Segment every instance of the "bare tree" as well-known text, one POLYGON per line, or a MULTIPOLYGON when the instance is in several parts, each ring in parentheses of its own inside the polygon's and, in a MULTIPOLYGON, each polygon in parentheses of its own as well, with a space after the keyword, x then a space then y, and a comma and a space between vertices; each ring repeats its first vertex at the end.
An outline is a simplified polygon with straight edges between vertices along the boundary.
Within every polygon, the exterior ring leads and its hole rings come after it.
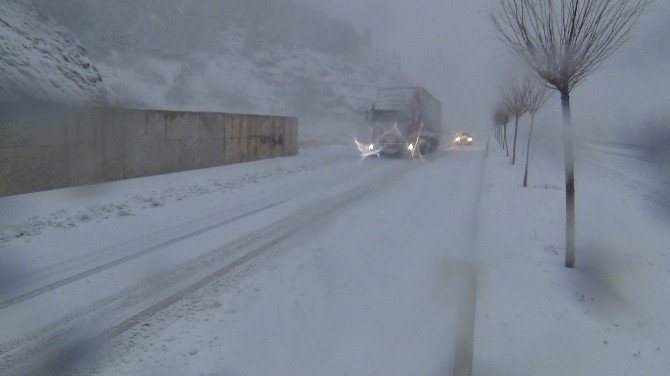
POLYGON ((499 125, 496 120, 496 117, 495 108, 492 112, 492 127, 494 131, 495 138, 497 143, 500 145, 500 129, 499 125))
POLYGON ((565 266, 571 268, 575 265, 575 202, 574 161, 571 131, 570 92, 619 47, 627 40, 632 27, 643 11, 649 0, 500 0, 500 7, 493 15, 493 22, 503 42, 520 58, 524 61, 550 86, 560 92, 564 127, 565 184, 566 188, 566 251, 565 266))
POLYGON ((527 79, 524 83, 524 90, 526 91, 527 109, 531 117, 530 127, 528 137, 526 148, 526 156, 524 173, 523 186, 527 188, 529 165, 529 159, 531 142, 535 115, 539 110, 545 104, 549 97, 549 93, 546 86, 542 85, 536 80, 527 79))
POLYGON ((499 102, 494 106, 493 115, 493 122, 496 127, 496 131, 497 139, 502 148, 505 146, 503 140, 503 129, 509 121, 510 116, 503 102, 499 102))
POLYGON ((506 87, 499 87, 499 99, 496 103, 494 109, 494 122, 497 116, 497 124, 501 127, 502 139, 502 147, 506 152, 506 156, 509 157, 509 151, 507 133, 507 125, 511 119, 512 113, 511 114, 510 98, 509 100, 510 94, 509 85, 506 87))
POLYGON ((509 89, 504 98, 508 113, 515 118, 514 133, 512 153, 512 163, 514 166, 516 159, 516 149, 518 129, 518 122, 520 117, 527 112, 527 97, 526 99, 527 91, 523 85, 518 82, 514 82, 509 89))

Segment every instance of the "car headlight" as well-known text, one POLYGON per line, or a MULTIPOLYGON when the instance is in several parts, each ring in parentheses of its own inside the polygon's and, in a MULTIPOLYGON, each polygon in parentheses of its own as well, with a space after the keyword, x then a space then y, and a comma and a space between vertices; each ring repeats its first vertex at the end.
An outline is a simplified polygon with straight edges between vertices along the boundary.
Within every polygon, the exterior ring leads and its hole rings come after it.
POLYGON ((473 140, 470 136, 467 140, 468 142, 472 142, 473 140))
POLYGON ((370 144, 369 146, 368 144, 368 149, 370 150, 374 150, 374 144, 370 144))

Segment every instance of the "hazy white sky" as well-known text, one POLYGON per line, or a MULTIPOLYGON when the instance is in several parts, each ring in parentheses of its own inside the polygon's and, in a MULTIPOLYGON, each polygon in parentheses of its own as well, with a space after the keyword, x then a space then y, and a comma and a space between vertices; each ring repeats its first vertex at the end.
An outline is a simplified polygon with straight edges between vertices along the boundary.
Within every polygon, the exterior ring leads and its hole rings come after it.
MULTIPOLYGON (((417 86, 424 86, 442 101, 446 120, 451 128, 486 129, 490 122, 490 108, 497 95, 497 89, 517 64, 496 38, 490 19, 491 11, 497 6, 498 0, 417 0, 413 1, 389 0, 296 0, 315 6, 336 17, 350 20, 361 30, 369 28, 377 44, 401 57, 405 69, 417 86)), ((573 116, 575 125, 598 131, 614 128, 628 127, 646 117, 670 111, 670 16, 670 0, 655 0, 637 24, 631 39, 573 93, 573 116)), ((556 98, 543 112, 548 119, 554 118, 559 110, 556 98)))
POLYGON ((397 1, 379 0, 343 0, 335 2, 326 0, 298 0, 316 6, 337 17, 350 20, 362 30, 369 28, 372 33, 374 42, 389 51, 401 57, 404 68, 416 85, 425 87, 443 103, 443 113, 451 128, 469 128, 488 119, 488 104, 497 84, 493 81, 499 65, 508 66, 508 62, 492 61, 491 56, 507 58, 505 51, 498 44, 488 22, 488 12, 492 0, 458 0, 454 1, 436 0, 397 1))

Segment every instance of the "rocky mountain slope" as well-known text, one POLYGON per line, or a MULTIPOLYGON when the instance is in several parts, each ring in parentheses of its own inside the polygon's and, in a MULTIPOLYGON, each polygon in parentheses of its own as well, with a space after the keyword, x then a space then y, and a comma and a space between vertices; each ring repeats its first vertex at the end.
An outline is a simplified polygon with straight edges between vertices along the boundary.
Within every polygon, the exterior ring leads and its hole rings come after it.
POLYGON ((286 0, 203 0, 186 4, 180 0, 144 0, 101 2, 96 0, 71 0, 67 1, 35 0, 42 8, 81 38, 90 51, 115 103, 127 106, 195 110, 266 113, 337 119, 359 119, 380 86, 405 84, 407 80, 395 58, 374 47, 369 36, 354 29, 349 23, 333 19, 314 9, 286 0))
POLYGON ((0 103, 11 103, 29 101, 98 104, 104 104, 108 102, 106 90, 103 84, 101 75, 93 64, 81 42, 70 32, 57 24, 28 0, 3 0, 0 4, 0 103))
POLYGON ((180 0, 123 0, 102 2, 95 0, 7 0, 0 2, 0 102, 16 102, 28 99, 53 102, 107 104, 129 107, 286 115, 301 116, 301 138, 322 136, 350 141, 351 130, 361 123, 378 87, 408 84, 396 58, 373 46, 370 35, 356 30, 349 23, 331 18, 317 10, 288 0, 202 0, 186 4, 180 0))

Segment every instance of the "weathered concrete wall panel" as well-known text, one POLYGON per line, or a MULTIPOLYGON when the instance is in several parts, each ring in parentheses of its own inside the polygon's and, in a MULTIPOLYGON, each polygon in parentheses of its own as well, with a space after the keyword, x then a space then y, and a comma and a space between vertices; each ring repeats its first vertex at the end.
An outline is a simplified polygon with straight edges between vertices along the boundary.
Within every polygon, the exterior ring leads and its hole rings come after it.
POLYGON ((159 174, 297 154, 298 118, 255 115, 161 111, 106 108, 69 108, 44 106, 4 105, 0 109, 0 196, 159 174))
POLYGON ((37 191, 62 187, 66 181, 67 171, 67 163, 52 164, 53 161, 64 161, 67 157, 67 147, 63 145, 55 145, 53 146, 24 146, 5 148, 0 148, 0 195, 37 191), (41 156, 36 159, 36 155, 41 156))

